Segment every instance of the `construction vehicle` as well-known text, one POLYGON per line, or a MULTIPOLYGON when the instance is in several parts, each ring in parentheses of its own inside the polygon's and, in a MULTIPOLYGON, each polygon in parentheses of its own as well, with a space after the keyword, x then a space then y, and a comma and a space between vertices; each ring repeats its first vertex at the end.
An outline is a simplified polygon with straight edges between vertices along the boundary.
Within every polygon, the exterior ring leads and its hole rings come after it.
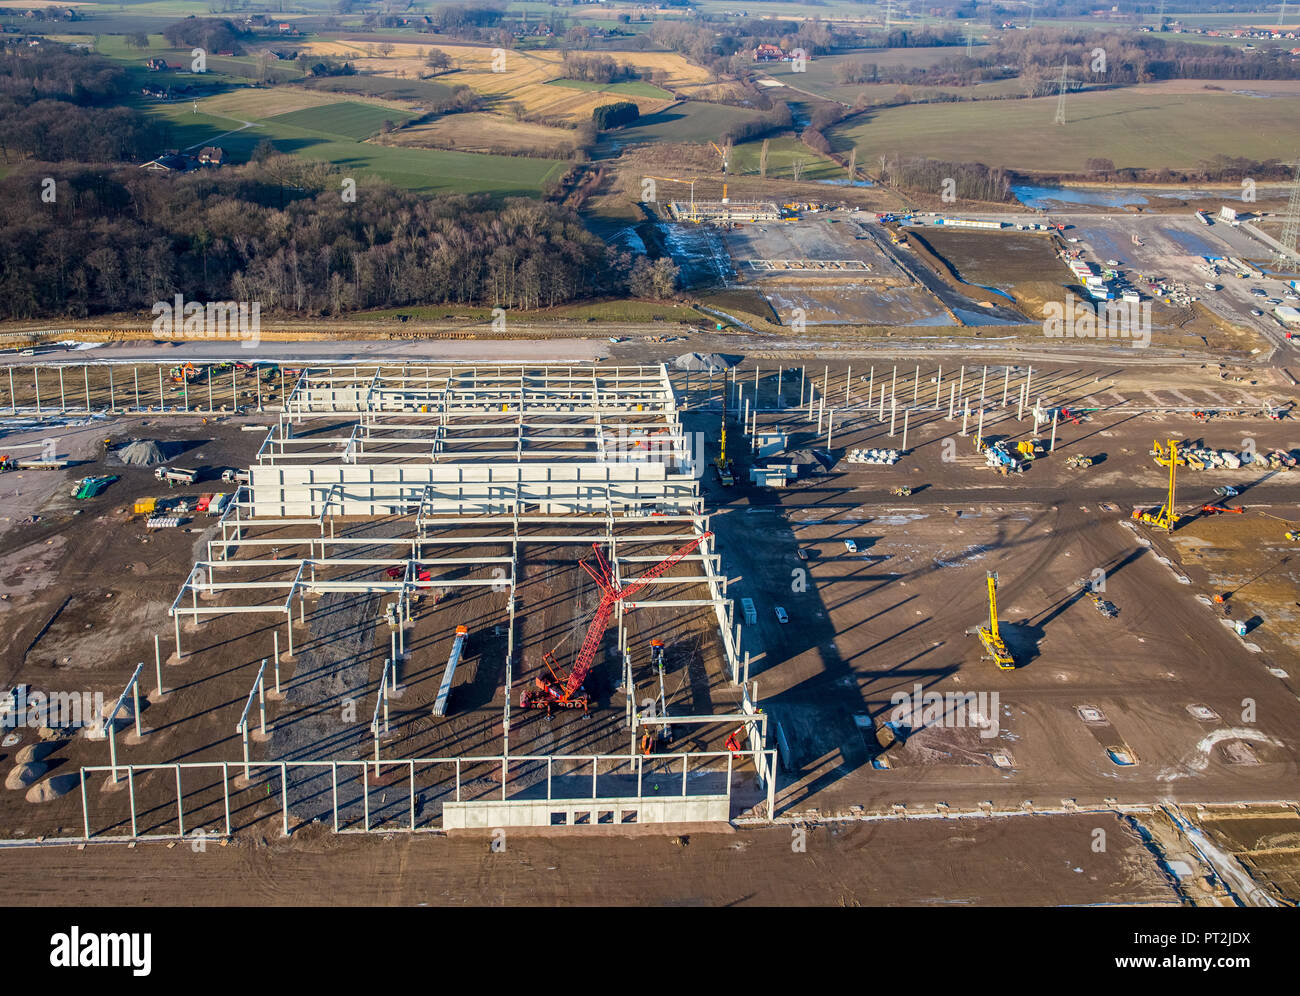
POLYGON ((720 448, 719 457, 715 467, 718 474, 720 484, 726 488, 734 487, 735 481, 733 463, 726 455, 727 431, 727 386, 724 378, 722 394, 722 410, 720 436, 720 448))
POLYGON ((222 472, 221 480, 226 483, 234 483, 246 485, 250 483, 251 479, 251 473, 247 470, 241 470, 232 468, 228 468, 222 472))
POLYGON ((1074 469, 1084 469, 1093 466, 1093 459, 1085 455, 1073 455, 1067 461, 1067 467, 1074 469))
POLYGON ((71 492, 72 497, 77 500, 92 498, 98 495, 110 485, 120 478, 116 475, 86 477, 77 482, 71 492))
POLYGON ((159 504, 158 499, 151 497, 136 499, 133 508, 133 513, 139 515, 152 515, 159 509, 159 504))
POLYGON ((180 468, 157 467, 154 474, 157 480, 167 482, 171 487, 178 484, 191 485, 197 480, 197 471, 180 468))
POLYGON ((455 670, 463 654, 468 637, 468 628, 463 625, 457 625, 447 665, 442 678, 432 712, 434 716, 442 717, 447 715, 447 707, 455 670))
POLYGON ((1094 606, 1104 618, 1112 619, 1117 617, 1118 613, 1118 608, 1112 603, 1095 593, 1091 593, 1090 597, 1094 606))
POLYGON ((204 493, 201 494, 195 507, 195 511, 200 512, 207 512, 214 497, 214 493, 204 493))
POLYGON ((1174 510, 1175 501, 1176 467, 1185 464, 1178 451, 1179 443, 1175 440, 1168 440, 1167 450, 1156 440, 1152 451, 1158 463, 1169 468, 1169 482, 1166 503, 1156 510, 1133 509, 1132 518, 1145 524, 1171 532, 1175 529, 1180 517, 1174 510))
POLYGON ((1243 514, 1245 510, 1244 507, 1232 507, 1215 504, 1206 504, 1201 506, 1201 511, 1208 514, 1219 514, 1228 513, 1243 514))
POLYGON ((987 585, 989 609, 989 627, 978 627, 976 633, 988 654, 1001 670, 1015 670, 1015 660, 1000 635, 997 617, 997 605, 996 594, 998 578, 997 572, 991 571, 987 573, 987 585))
POLYGON ((596 654, 616 605, 626 600, 669 570, 713 534, 706 531, 627 584, 618 588, 613 569, 603 554, 599 543, 593 543, 594 557, 578 562, 602 592, 601 599, 571 669, 566 674, 556 660, 554 651, 548 652, 542 657, 551 677, 537 676, 534 689, 525 689, 520 698, 520 708, 542 708, 549 716, 553 707, 589 710, 590 698, 583 686, 594 666, 596 654))
POLYGON ((1026 463, 1032 461, 1044 451, 1040 440, 1035 439, 1033 440, 1021 441, 1015 444, 1015 448, 1026 463))
MULTIPOLYGON (((415 580, 421 582, 429 582, 431 579, 431 570, 422 566, 417 564, 414 569, 413 574, 415 580)), ((403 578, 406 573, 405 567, 393 566, 386 569, 385 573, 390 579, 397 580, 403 578)))
POLYGON ((187 362, 183 364, 170 369, 170 375, 173 382, 180 383, 192 382, 200 376, 200 370, 194 364, 187 362))
POLYGON ((984 451, 987 465, 995 469, 1004 476, 1010 473, 1019 473, 1023 471, 1025 465, 1022 459, 1012 454, 1004 440, 1000 440, 995 443, 986 447, 984 451))
POLYGON ((911 496, 913 492, 911 488, 906 486, 899 486, 891 489, 890 495, 900 497, 907 497, 911 496))
POLYGON ((734 754, 740 753, 745 749, 743 743, 742 739, 747 733, 748 725, 741 725, 728 736, 724 745, 726 750, 734 754))

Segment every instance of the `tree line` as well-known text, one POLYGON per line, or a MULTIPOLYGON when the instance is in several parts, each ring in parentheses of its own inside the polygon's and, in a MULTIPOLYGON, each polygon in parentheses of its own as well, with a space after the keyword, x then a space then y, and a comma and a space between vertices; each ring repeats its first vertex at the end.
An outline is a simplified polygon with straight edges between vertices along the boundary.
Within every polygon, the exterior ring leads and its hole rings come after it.
POLYGON ((949 162, 936 159, 900 157, 884 157, 881 170, 883 179, 893 186, 918 192, 936 195, 943 193, 947 181, 953 181, 952 191, 957 199, 990 202, 1009 202, 1015 199, 1011 191, 1013 173, 974 162, 949 162))
POLYGON ((0 154, 6 162, 13 158, 55 161, 109 162, 136 161, 156 153, 164 133, 163 126, 142 113, 123 107, 100 105, 123 98, 131 88, 130 78, 123 68, 103 57, 64 46, 49 44, 35 49, 11 45, 0 48, 0 154))
POLYGON ((0 316, 7 319, 89 315, 121 311, 146 311, 179 293, 192 300, 259 302, 264 314, 340 316, 358 310, 453 303, 534 310, 593 296, 636 292, 664 296, 672 293, 677 269, 609 250, 569 209, 523 197, 497 203, 484 196, 424 196, 375 182, 362 184, 351 203, 340 196, 340 175, 326 164, 276 155, 244 167, 179 177, 135 170, 22 170, 0 179, 0 316), (56 177, 55 202, 41 199, 43 176, 56 177))

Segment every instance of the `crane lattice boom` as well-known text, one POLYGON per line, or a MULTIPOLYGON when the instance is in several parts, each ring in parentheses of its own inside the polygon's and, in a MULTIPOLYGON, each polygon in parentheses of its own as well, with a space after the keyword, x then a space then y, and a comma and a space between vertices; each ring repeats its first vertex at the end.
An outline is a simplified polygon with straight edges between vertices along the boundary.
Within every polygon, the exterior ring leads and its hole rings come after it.
POLYGON ((585 560, 580 563, 602 591, 602 596, 572 669, 557 698, 561 702, 569 702, 577 695, 594 665, 596 653, 616 604, 632 596, 675 565, 713 534, 706 531, 620 589, 599 544, 593 544, 596 562, 594 566, 585 560))

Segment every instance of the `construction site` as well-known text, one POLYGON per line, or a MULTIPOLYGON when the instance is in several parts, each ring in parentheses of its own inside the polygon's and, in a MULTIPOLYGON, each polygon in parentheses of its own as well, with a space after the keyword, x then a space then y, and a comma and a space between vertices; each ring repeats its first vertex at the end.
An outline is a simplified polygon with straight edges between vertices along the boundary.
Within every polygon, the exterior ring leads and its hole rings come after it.
POLYGON ((730 831, 860 820, 1053 820, 1134 819, 1191 873, 1172 877, 1138 853, 1103 872, 1109 900, 1219 905, 1241 890, 1191 840, 1243 805, 1269 814, 1270 835, 1220 842, 1260 871, 1254 887, 1272 902, 1294 901, 1295 859, 1276 850, 1297 827, 1297 638, 1294 391, 1272 374, 1191 365, 1137 366, 867 358, 829 362, 683 353, 630 342, 607 362, 500 365, 199 363, 196 377, 147 361, 9 366, 0 383, 7 428, 0 516, 10 551, 0 562, 13 714, 35 697, 98 693, 82 724, 15 725, 0 837, 102 841, 261 836, 297 842, 337 834, 484 833, 500 827, 551 833, 730 831))

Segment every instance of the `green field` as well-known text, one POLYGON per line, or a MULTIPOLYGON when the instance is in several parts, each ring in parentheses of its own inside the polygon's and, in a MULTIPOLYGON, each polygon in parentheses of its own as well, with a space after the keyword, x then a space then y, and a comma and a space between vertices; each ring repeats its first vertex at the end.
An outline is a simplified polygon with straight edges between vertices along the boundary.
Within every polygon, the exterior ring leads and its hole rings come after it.
MULTIPOLYGON (((838 67, 846 63, 876 64, 882 70, 893 67, 928 68, 948 59, 964 56, 965 48, 945 46, 925 48, 862 49, 811 59, 805 65, 804 71, 795 72, 792 63, 768 63, 755 66, 759 74, 778 80, 792 88, 851 105, 860 92, 874 84, 840 84, 835 77, 838 67)), ((980 87, 960 88, 923 87, 927 90, 948 89, 973 96, 980 87)), ((789 99, 780 90, 775 88, 769 92, 777 99, 789 99)), ((973 49, 977 57, 986 46, 975 45, 973 49)), ((979 96, 997 96, 996 92, 987 89, 979 96)), ((993 87, 997 84, 983 84, 982 87, 993 87)), ((888 84, 896 90, 898 84, 888 84)))
POLYGON ((1084 171, 1088 158, 1108 158, 1119 168, 1194 167, 1218 154, 1261 160, 1294 156, 1294 123, 1300 115, 1300 97, 1255 98, 1211 91, 1177 93, 1148 87, 1076 94, 1067 99, 1065 127, 1053 124, 1056 97, 971 103, 916 105, 865 113, 831 130, 828 136, 837 152, 858 146, 860 162, 869 162, 880 154, 930 157, 954 161, 974 161, 1031 171, 1084 171))
MULTIPOLYGON (((144 109, 170 123, 169 146, 184 149, 205 145, 220 145, 235 163, 246 161, 260 142, 268 138, 279 151, 337 164, 345 176, 375 175, 398 187, 433 192, 482 192, 501 196, 538 194, 545 182, 562 174, 566 164, 556 160, 486 155, 449 151, 391 147, 342 138, 339 134, 300 127, 282 121, 348 105, 333 104, 255 121, 246 127, 243 121, 202 113, 194 113, 190 104, 155 104, 144 109)), ((373 108, 381 120, 396 113, 382 108, 373 108)), ((325 118, 324 124, 339 128, 338 119, 325 118)))
POLYGON ((550 80, 551 85, 591 92, 597 92, 666 100, 674 99, 673 94, 651 84, 639 81, 628 81, 616 83, 603 84, 564 79, 550 80))
MULTIPOLYGON (((811 181, 826 179, 847 179, 847 173, 844 168, 815 152, 792 136, 770 138, 767 177, 793 179, 793 162, 801 159, 804 164, 800 180, 811 181)), ((762 141, 758 140, 733 147, 730 169, 733 173, 758 175, 762 141)))
POLYGON ((289 112, 263 119, 270 128, 284 126, 362 141, 380 132, 385 121, 399 122, 407 119, 413 115, 383 107, 355 102, 341 102, 289 112))
POLYGON ((634 125, 611 133, 620 144, 648 142, 686 142, 701 143, 721 140, 725 131, 734 123, 758 117, 760 112, 724 105, 687 101, 651 114, 642 115, 634 125))

